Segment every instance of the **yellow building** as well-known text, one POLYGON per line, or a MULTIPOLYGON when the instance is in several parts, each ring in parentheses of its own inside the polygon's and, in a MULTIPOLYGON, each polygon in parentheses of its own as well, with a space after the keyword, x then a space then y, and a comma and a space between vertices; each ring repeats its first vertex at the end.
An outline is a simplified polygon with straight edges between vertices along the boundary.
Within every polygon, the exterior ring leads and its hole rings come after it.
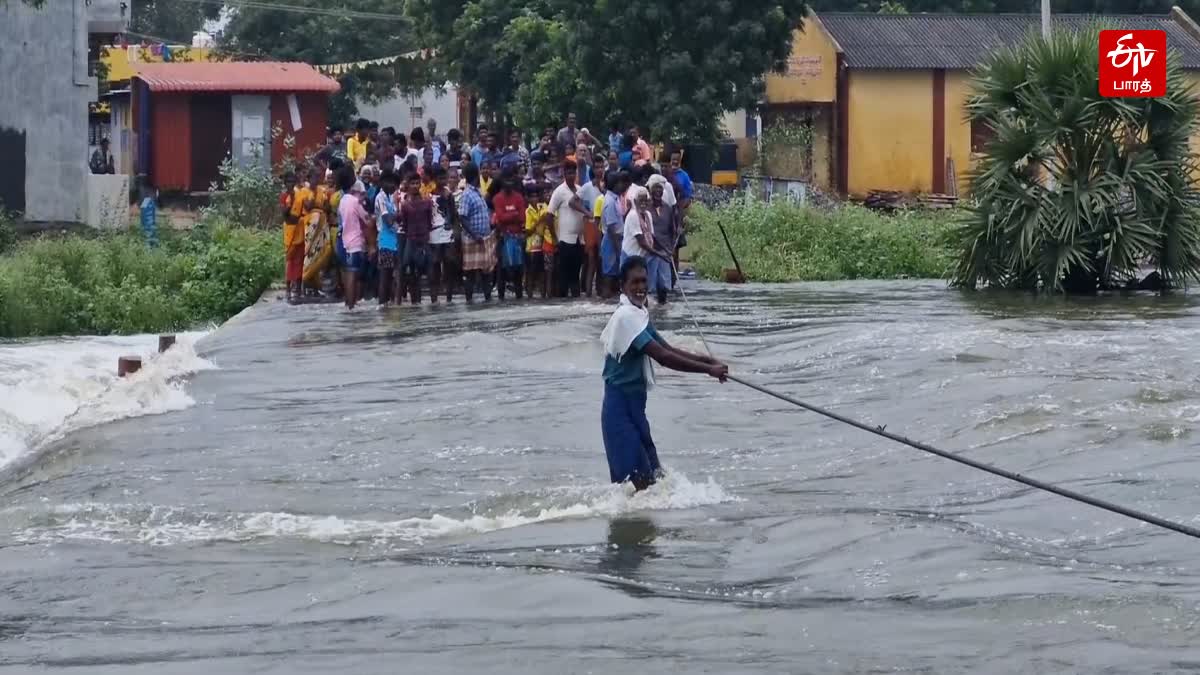
MULTIPOLYGON (((768 76, 763 127, 785 119, 811 126, 810 177, 818 186, 844 195, 861 196, 877 189, 912 193, 943 193, 966 190, 972 156, 986 138, 987 130, 969 122, 966 115, 970 70, 995 48, 1018 44, 1027 34, 1040 30, 1039 15, 1003 14, 984 15, 828 13, 808 16, 796 35, 786 74, 768 76)), ((1133 16, 1054 15, 1054 29, 1081 29, 1092 25, 1117 29, 1153 29, 1166 31, 1171 49, 1179 54, 1183 66, 1200 83, 1200 27, 1177 7, 1168 14, 1133 16)))
MULTIPOLYGON (((156 47, 134 44, 127 46, 109 46, 103 48, 101 59, 107 68, 107 81, 111 83, 126 82, 132 78, 136 65, 140 63, 163 63, 163 44, 156 47)), ((213 49, 208 47, 193 47, 182 45, 166 45, 172 62, 199 62, 212 60, 213 49)))

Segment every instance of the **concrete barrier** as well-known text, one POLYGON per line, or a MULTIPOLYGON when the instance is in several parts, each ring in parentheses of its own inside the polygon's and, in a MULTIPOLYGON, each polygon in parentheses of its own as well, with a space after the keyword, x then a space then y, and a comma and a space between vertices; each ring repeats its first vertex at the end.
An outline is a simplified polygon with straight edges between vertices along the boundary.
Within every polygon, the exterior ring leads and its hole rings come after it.
POLYGON ((120 174, 108 175, 102 174, 87 174, 87 199, 84 223, 92 227, 103 229, 122 229, 128 226, 130 218, 129 196, 130 184, 130 176, 120 174))

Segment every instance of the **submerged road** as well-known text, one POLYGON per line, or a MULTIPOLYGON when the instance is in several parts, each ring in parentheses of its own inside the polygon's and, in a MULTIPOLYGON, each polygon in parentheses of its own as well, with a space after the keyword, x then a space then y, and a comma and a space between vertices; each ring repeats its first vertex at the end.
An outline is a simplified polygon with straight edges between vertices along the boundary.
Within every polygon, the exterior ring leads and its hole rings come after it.
MULTIPOLYGON (((951 673, 1170 672, 1200 668, 1200 543, 938 459, 802 411, 741 386, 660 371, 648 412, 670 480, 637 497, 609 484, 599 430, 601 330, 611 308, 585 302, 355 311, 329 306, 259 305, 203 339, 179 363, 102 394, 109 418, 159 404, 167 412, 78 429, 27 451, 0 471, 0 673, 523 673, 951 673)), ((1200 522, 1200 459, 1195 451, 1200 404, 1200 302, 1186 296, 1067 300, 952 293, 939 282, 858 282, 737 288, 693 283, 689 294, 711 346, 736 372, 780 391, 949 450, 1188 524, 1200 522)), ((0 350, 0 391, 14 397, 17 369, 48 369, 55 343, 29 343, 0 350)), ((702 348, 681 303, 653 314, 667 339, 702 348)), ((106 359, 125 345, 71 343, 106 359)))

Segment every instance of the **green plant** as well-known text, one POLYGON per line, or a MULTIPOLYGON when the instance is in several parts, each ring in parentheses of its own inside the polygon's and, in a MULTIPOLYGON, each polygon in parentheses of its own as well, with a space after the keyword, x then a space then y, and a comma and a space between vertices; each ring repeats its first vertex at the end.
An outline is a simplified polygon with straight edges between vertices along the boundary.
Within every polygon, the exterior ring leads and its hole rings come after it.
POLYGON ((956 285, 969 288, 981 286, 1082 293, 1120 286, 1136 278, 1140 266, 1155 267, 1170 287, 1200 275, 1200 202, 1191 178, 1199 168, 1188 148, 1199 101, 1173 53, 1167 60, 1167 96, 1156 99, 1103 98, 1098 95, 1097 32, 1056 31, 1048 41, 1038 37, 992 55, 975 74, 969 113, 975 123, 986 125, 993 133, 970 180, 976 206, 954 236, 960 256, 952 279, 956 285))
POLYGON ((697 205, 690 213, 688 253, 699 274, 708 278, 720 278, 722 269, 734 267, 718 226, 723 226, 749 280, 766 282, 898 278, 938 278, 946 276, 952 258, 944 240, 952 225, 952 217, 940 212, 925 213, 905 212, 889 217, 854 205, 828 210, 802 206, 785 199, 767 202, 746 194, 712 209, 697 205))
POLYGON ((211 222, 208 227, 193 233, 164 232, 160 247, 148 248, 137 231, 104 234, 98 237, 70 236, 27 240, 0 258, 0 338, 52 335, 130 333, 176 330, 225 320, 256 300, 282 271, 282 250, 277 231, 237 227, 221 222, 211 222))
POLYGON ((0 205, 0 255, 14 247, 17 241, 17 234, 15 226, 16 215, 6 210, 0 205))
POLYGON ((283 183, 279 176, 256 165, 244 168, 237 165, 230 157, 225 157, 219 168, 220 179, 211 186, 212 198, 210 205, 202 216, 246 227, 275 226, 279 222, 278 213, 279 195, 283 189, 283 183))

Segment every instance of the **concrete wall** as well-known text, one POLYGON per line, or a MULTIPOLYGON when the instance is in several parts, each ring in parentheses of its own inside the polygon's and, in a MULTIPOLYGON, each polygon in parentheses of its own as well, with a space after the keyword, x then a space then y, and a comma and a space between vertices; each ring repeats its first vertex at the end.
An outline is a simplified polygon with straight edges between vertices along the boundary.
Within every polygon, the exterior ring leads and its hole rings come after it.
POLYGON ((84 0, 52 0, 36 10, 19 1, 0 3, 0 90, 0 127, 26 133, 25 219, 38 222, 81 222, 85 220, 88 152, 88 103, 96 98, 96 80, 87 76, 88 12, 84 0))
POLYGON ((466 124, 466 120, 460 120, 457 101, 457 89, 449 85, 443 91, 428 89, 419 96, 401 95, 374 105, 363 101, 357 101, 359 116, 379 122, 382 127, 392 126, 399 132, 409 134, 416 126, 424 127, 427 119, 432 118, 436 120, 438 133, 443 136, 451 128, 463 129, 462 124, 466 124), (413 116, 412 108, 421 108, 420 116, 413 116))
POLYGON ((128 226, 130 218, 130 176, 121 174, 109 175, 98 175, 88 174, 87 179, 87 197, 86 212, 84 220, 85 224, 102 229, 120 229, 128 226))
POLYGON ((930 157, 933 146, 933 71, 883 71, 855 70, 850 74, 849 85, 848 193, 860 197, 874 190, 893 190, 911 193, 930 192, 934 175, 930 157))
POLYGON ((729 139, 742 139, 747 138, 746 128, 747 124, 747 110, 741 110, 725 112, 722 116, 721 125, 729 139))

